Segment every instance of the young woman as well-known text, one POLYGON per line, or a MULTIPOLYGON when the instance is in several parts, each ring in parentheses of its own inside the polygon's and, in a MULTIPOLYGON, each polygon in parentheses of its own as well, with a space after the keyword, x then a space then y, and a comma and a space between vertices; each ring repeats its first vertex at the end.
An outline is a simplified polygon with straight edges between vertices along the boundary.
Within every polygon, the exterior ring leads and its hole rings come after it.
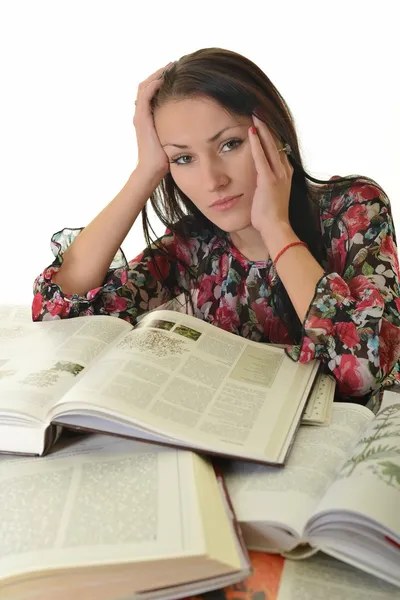
MULTIPOLYGON (((360 176, 332 177, 328 182, 315 179, 304 171, 294 121, 286 102, 263 71, 245 57, 228 50, 208 48, 189 54, 155 72, 139 85, 134 118, 138 147, 138 163, 122 190, 86 228, 57 232, 51 240, 55 261, 34 281, 33 320, 74 317, 84 315, 112 315, 135 323, 140 315, 181 297, 192 315, 254 341, 287 344, 287 354, 294 360, 305 362, 318 358, 337 381, 337 397, 367 404, 384 387, 400 382, 400 308, 398 255, 389 199, 381 187, 369 178, 360 176), (119 247, 141 212, 147 247, 137 258, 128 263, 119 247), (146 209, 148 198, 166 229, 165 235, 152 243, 146 209)), ((180 309, 177 302, 167 305, 180 309)))

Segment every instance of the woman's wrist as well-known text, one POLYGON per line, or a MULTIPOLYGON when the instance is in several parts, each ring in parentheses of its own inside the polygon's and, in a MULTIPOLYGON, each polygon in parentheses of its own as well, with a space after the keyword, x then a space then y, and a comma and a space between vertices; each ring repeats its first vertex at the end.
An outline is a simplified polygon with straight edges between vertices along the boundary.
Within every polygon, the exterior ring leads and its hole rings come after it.
POLYGON ((135 182, 135 186, 139 186, 140 189, 144 191, 144 195, 150 196, 157 187, 162 180, 162 176, 157 174, 153 172, 149 172, 139 165, 135 169, 130 175, 129 180, 133 180, 135 182))
POLYGON ((269 223, 261 232, 261 236, 271 258, 275 259, 284 247, 292 243, 301 241, 294 231, 289 223, 285 222, 279 223, 269 223))

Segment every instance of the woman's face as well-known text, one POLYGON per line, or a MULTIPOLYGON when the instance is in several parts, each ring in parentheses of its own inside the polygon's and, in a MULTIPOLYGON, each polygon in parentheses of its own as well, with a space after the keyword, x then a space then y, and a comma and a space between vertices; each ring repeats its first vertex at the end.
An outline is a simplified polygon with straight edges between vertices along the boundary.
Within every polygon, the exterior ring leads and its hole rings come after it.
POLYGON ((170 161, 170 172, 177 185, 205 216, 224 231, 231 232, 240 231, 251 225, 251 205, 256 186, 256 171, 248 138, 248 129, 252 124, 251 117, 230 115, 220 105, 208 98, 198 98, 167 103, 155 111, 154 119, 156 130, 162 146, 170 161), (218 200, 228 196, 240 195, 237 201, 226 207, 212 205, 218 200))

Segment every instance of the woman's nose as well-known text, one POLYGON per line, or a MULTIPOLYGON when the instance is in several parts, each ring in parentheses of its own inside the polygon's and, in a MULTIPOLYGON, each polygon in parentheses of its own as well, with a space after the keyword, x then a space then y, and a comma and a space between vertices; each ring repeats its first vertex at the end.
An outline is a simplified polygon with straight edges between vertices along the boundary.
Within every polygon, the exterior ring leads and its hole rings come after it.
POLYGON ((202 175, 203 181, 207 190, 211 192, 221 187, 226 185, 229 181, 229 176, 224 166, 216 161, 209 161, 203 166, 202 175))

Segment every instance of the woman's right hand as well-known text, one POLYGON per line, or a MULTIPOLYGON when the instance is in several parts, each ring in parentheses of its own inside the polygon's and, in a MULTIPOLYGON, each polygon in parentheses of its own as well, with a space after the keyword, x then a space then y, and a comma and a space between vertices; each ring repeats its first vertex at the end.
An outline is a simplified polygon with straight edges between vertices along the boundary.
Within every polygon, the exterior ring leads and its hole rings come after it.
POLYGON ((154 94, 161 86, 163 82, 163 72, 174 63, 171 63, 159 69, 139 84, 133 121, 136 132, 138 151, 138 162, 136 170, 138 170, 151 180, 157 179, 159 183, 169 169, 169 160, 161 145, 155 128, 153 116, 151 110, 150 102, 154 94))

